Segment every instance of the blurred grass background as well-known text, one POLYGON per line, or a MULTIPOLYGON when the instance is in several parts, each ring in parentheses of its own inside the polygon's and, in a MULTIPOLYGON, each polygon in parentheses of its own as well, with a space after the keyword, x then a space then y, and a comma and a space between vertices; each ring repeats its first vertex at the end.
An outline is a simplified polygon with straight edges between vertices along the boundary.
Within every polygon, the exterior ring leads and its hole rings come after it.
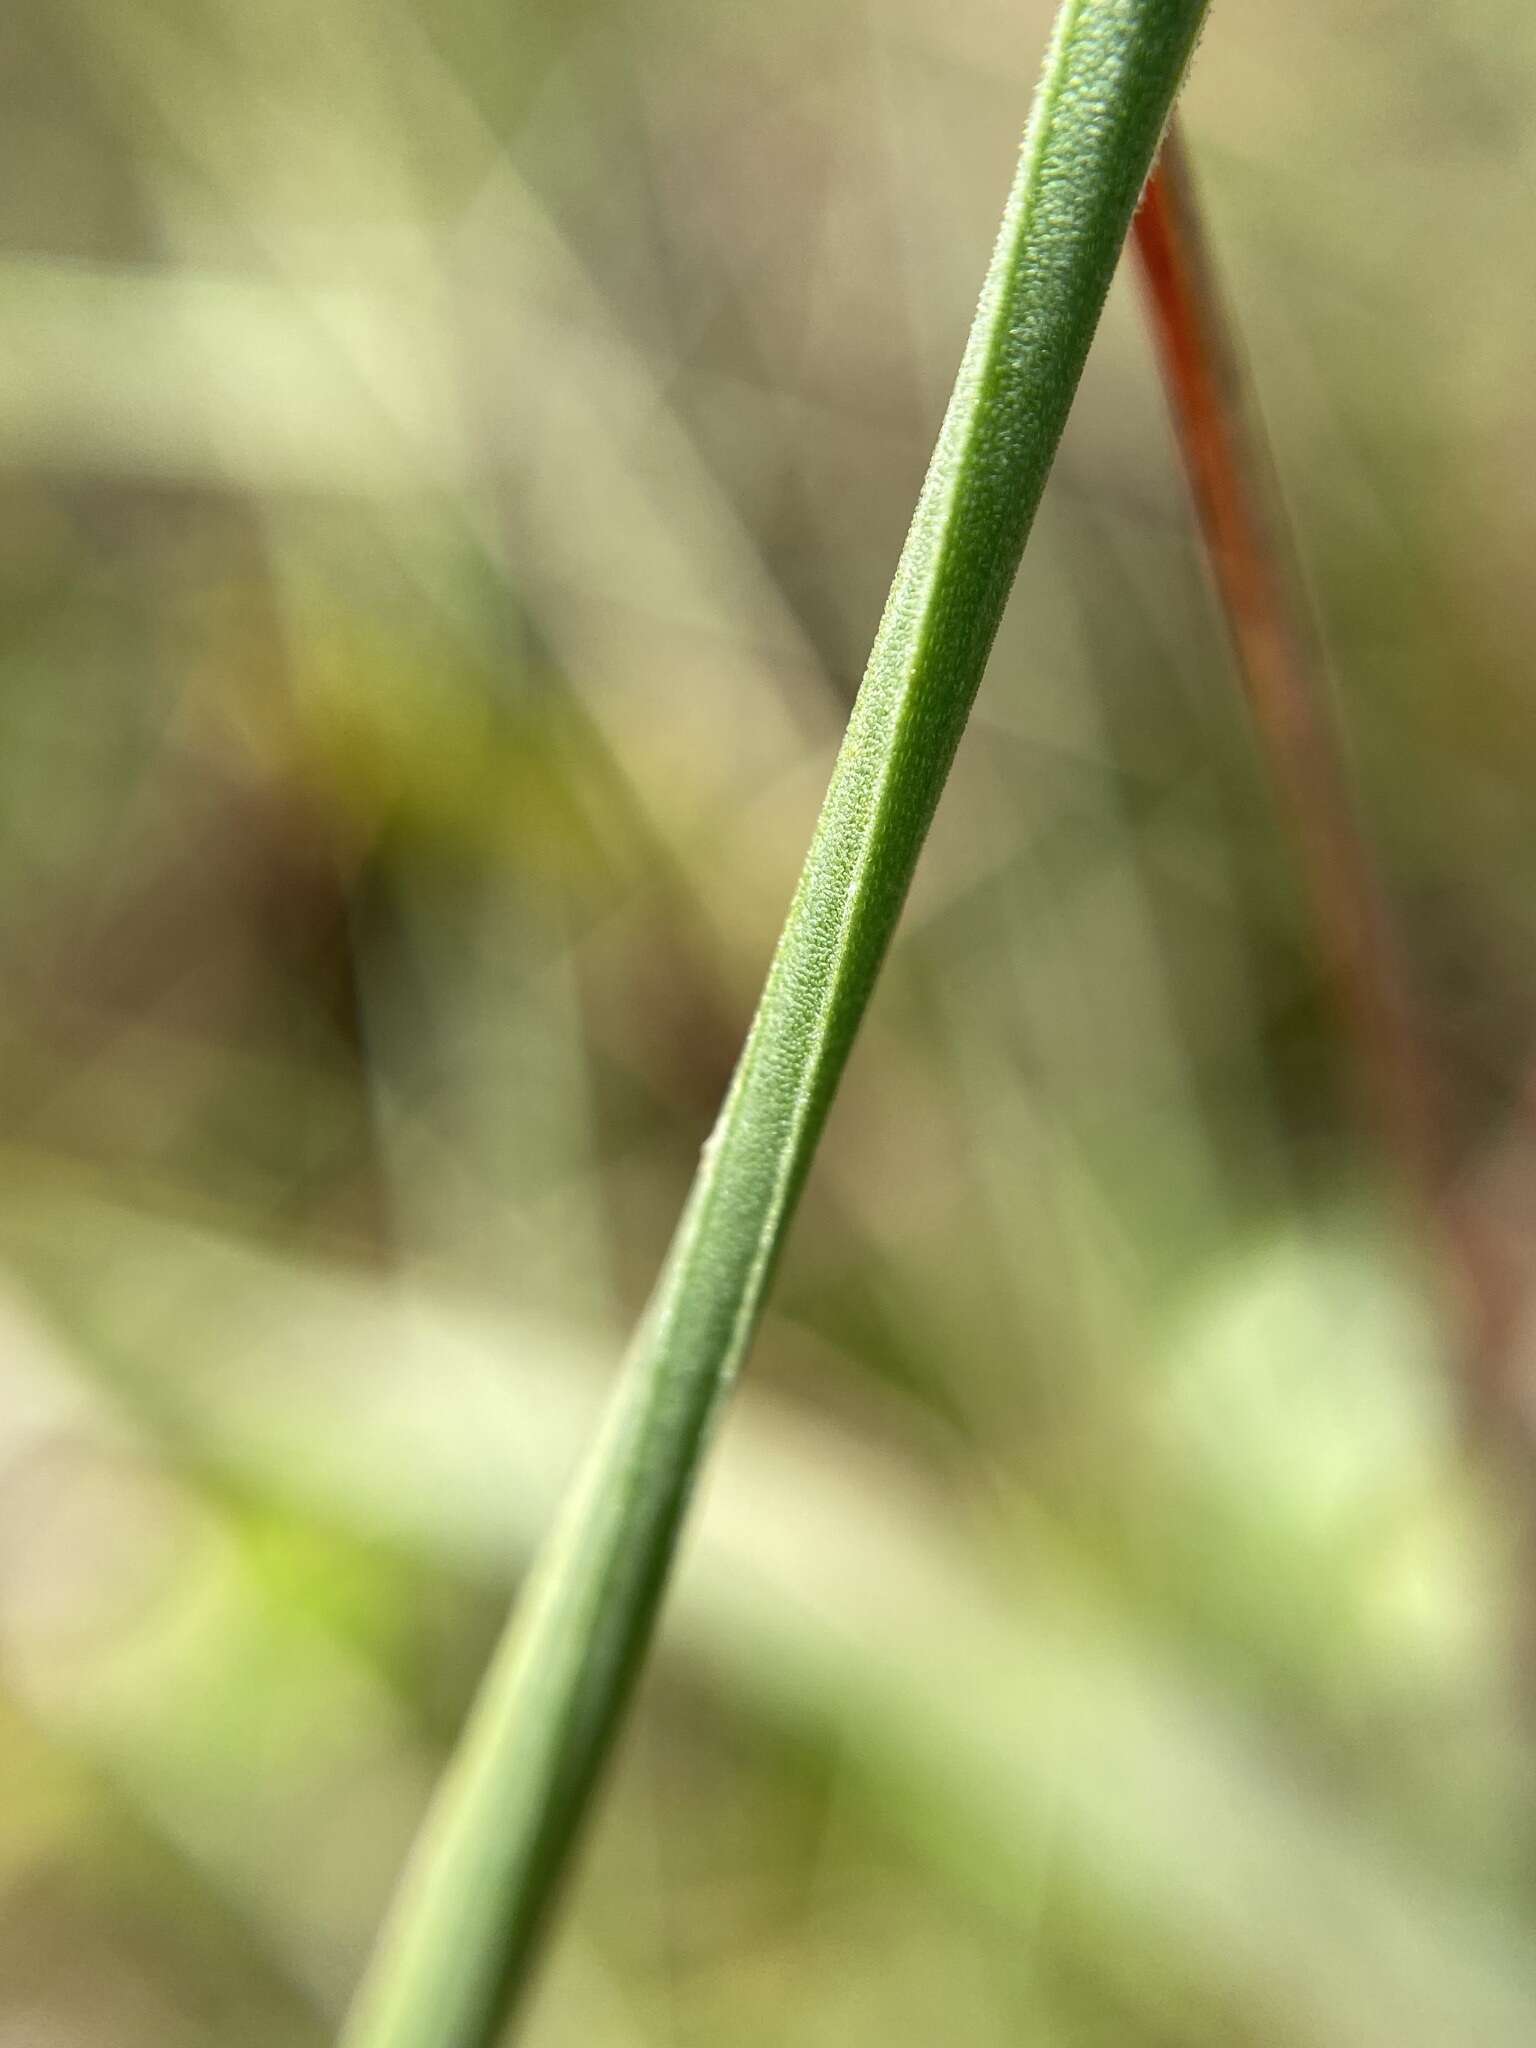
MULTIPOLYGON (((646 1292, 747 1023, 956 364, 1048 25, 1034 0, 758 9, 601 0, 22 2, 0 31, 0 1188, 0 2043, 19 2048, 322 2042, 333 2030, 432 1775, 646 1292)), ((703 1505, 662 1643, 528 2030, 535 2048, 756 2044, 1515 2044, 1536 2029, 1536 1695, 1517 1503, 1470 1448, 1436 1281, 1349 1101, 1345 1059, 1205 582, 1134 291, 1112 301, 998 651, 703 1505)), ((1449 1100, 1460 1189, 1522 1277, 1535 1206, 1532 627, 1536 21, 1508 3, 1214 11, 1185 111, 1324 623, 1351 757, 1449 1100)))

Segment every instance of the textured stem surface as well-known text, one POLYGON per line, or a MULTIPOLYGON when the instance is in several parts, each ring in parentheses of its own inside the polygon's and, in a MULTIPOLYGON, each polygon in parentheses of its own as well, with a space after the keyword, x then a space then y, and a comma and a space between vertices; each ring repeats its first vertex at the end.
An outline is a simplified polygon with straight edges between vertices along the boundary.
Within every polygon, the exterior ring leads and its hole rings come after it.
POLYGON ((1068 0, 1058 20, 969 340, 842 748, 751 1032, 603 1430, 529 1583, 429 1815, 345 2033, 347 2048, 484 2048, 525 1983, 552 1896, 647 1642, 708 1428, 750 1342, 789 1217, 882 958, 991 647, 1134 208, 1205 12, 1205 0, 1068 0))

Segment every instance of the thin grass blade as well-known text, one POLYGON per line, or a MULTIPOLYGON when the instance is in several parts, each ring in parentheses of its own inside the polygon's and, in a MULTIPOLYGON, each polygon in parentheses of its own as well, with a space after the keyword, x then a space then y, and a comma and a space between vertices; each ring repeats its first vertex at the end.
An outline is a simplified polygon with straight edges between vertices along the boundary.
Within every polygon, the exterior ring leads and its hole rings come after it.
POLYGON ((1002 614, 1130 221, 1204 15, 1206 0, 1069 0, 1060 12, 971 334, 842 748, 749 1038, 600 1438, 535 1569, 449 1767, 345 2032, 346 2048, 484 2048, 525 1986, 552 1898, 634 1681, 711 1424, 749 1346, 798 1193, 892 932, 1002 614))

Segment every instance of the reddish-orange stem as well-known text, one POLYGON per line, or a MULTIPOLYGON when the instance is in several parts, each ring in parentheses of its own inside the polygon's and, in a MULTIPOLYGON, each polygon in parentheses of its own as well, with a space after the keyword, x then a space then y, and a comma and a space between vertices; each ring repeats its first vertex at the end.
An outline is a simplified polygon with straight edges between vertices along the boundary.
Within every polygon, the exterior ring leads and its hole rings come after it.
POLYGON ((1440 1100, 1406 993, 1405 977, 1362 833, 1327 705, 1329 693, 1322 652, 1293 555, 1267 448, 1215 276, 1182 135, 1172 124, 1135 220, 1134 242, 1172 418, 1214 584, 1224 612, 1261 749, 1295 846, 1306 896, 1349 1045, 1361 1095, 1410 1196, 1440 1242, 1467 1321, 1469 1394, 1484 1420, 1514 1421, 1507 1377, 1514 1303, 1504 1271, 1481 1234, 1450 1199, 1448 1149, 1440 1100))

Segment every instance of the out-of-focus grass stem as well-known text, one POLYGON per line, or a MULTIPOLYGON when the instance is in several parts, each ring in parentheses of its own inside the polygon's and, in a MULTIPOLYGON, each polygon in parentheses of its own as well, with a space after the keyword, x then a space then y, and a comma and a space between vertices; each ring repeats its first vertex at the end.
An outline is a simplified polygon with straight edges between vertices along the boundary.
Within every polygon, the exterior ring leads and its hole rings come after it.
POLYGON ((1457 1295, 1463 1376, 1474 1425, 1536 1454, 1507 1380, 1515 1303, 1502 1263, 1454 1195, 1442 1090, 1425 1047, 1402 958, 1359 818, 1329 704, 1330 690, 1321 639, 1308 601, 1233 319, 1215 271, 1200 199, 1179 122, 1171 123, 1136 217, 1133 239, 1174 428, 1212 579, 1227 625, 1261 752, 1296 855, 1307 905, 1349 1048, 1359 1097, 1457 1295))

